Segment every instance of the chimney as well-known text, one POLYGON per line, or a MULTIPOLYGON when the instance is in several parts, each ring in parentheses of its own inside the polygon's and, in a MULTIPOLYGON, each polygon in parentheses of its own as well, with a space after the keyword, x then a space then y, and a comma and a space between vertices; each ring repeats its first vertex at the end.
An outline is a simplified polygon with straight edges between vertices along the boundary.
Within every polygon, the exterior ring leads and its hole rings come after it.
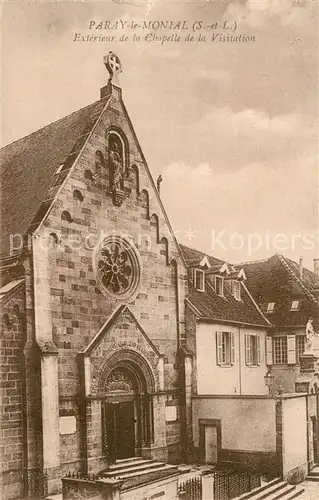
POLYGON ((303 279, 303 257, 300 257, 299 262, 299 275, 300 279, 303 279))
POLYGON ((313 261, 313 270, 316 275, 319 276, 319 258, 314 258, 313 261))

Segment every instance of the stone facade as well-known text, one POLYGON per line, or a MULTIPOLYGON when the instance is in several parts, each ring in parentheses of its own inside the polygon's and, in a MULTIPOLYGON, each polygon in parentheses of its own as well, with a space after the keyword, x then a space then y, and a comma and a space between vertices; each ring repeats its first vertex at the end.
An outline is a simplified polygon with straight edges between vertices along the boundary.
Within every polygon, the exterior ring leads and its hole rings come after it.
MULTIPOLYGON (((16 325, 20 355, 24 344, 26 407, 24 423, 28 433, 24 455, 27 470, 24 480, 30 484, 24 490, 25 495, 53 493, 61 489, 60 477, 70 471, 95 473, 109 465, 107 447, 103 447, 102 408, 105 394, 103 387, 106 372, 117 366, 130 370, 144 380, 150 409, 148 416, 153 435, 136 451, 147 457, 173 462, 179 461, 181 456, 181 436, 184 432, 180 409, 180 390, 183 386, 179 358, 181 327, 184 323, 184 300, 187 289, 186 268, 121 98, 121 90, 110 84, 104 92, 109 94, 109 99, 68 174, 54 198, 51 208, 28 241, 28 251, 22 255, 25 268, 25 291, 20 300, 26 302, 25 331, 23 335, 16 325), (123 297, 108 293, 101 280, 96 247, 106 238, 114 234, 134 250, 139 268, 134 294, 123 297), (124 167, 120 188, 112 188, 109 145, 108 138, 111 132, 121 139, 124 167), (72 421, 72 429, 64 429, 72 421)), ((19 444, 6 441, 6 468, 21 470, 22 446, 21 388, 13 377, 22 376, 15 361, 5 376, 4 384, 11 384, 12 411, 18 418, 16 428, 8 430, 8 439, 15 432, 20 439, 19 444)), ((10 355, 12 332, 4 329, 3 337, 5 356, 10 355)), ((18 492, 8 494, 3 498, 18 496, 18 492)), ((16 488, 22 490, 22 478, 16 488)))

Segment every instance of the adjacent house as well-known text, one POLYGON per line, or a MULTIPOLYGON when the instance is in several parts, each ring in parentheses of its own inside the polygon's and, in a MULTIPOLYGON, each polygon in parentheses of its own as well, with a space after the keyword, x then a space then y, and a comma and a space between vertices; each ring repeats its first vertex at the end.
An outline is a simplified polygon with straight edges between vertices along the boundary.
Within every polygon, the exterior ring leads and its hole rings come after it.
POLYGON ((192 387, 192 412, 193 452, 201 462, 217 464, 239 464, 267 471, 277 466, 276 449, 276 429, 275 400, 269 396, 264 377, 267 372, 266 351, 266 340, 271 323, 258 306, 246 285, 246 276, 244 268, 239 269, 230 264, 180 244, 188 269, 189 292, 185 302, 186 333, 188 345, 194 353, 192 387))
MULTIPOLYGON (((247 285, 258 306, 273 326, 269 333, 269 337, 267 341, 267 365, 272 366, 272 370, 275 376, 274 381, 273 391, 295 392, 295 383, 300 374, 300 357, 305 350, 306 332, 306 325, 309 318, 313 318, 314 331, 319 332, 319 284, 318 259, 314 263, 314 272, 303 266, 302 259, 297 263, 281 255, 277 254, 268 259, 236 265, 236 269, 239 270, 244 267, 247 280, 247 285)), ((319 358, 319 350, 317 345, 317 352, 319 358)))

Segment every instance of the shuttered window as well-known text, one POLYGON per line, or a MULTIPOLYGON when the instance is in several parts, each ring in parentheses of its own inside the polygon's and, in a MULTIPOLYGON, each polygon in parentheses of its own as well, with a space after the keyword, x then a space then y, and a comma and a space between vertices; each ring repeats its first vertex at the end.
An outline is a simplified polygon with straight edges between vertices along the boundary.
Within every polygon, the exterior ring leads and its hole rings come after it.
POLYGON ((245 359, 246 365, 252 366, 256 366, 260 364, 260 339, 259 335, 251 334, 246 334, 245 337, 245 359))
POLYGON ((287 360, 288 364, 296 364, 296 339, 295 335, 288 335, 287 338, 287 360))
POLYGON ((216 352, 217 364, 223 366, 232 366, 235 362, 235 353, 234 332, 227 332, 217 331, 216 334, 216 352))
POLYGON ((274 337, 273 341, 274 359, 274 363, 277 364, 287 364, 288 359, 287 340, 287 336, 283 336, 279 337, 274 337))
POLYGON ((300 356, 304 353, 305 349, 305 339, 306 339, 305 335, 297 335, 296 338, 296 363, 299 364, 300 362, 300 356))

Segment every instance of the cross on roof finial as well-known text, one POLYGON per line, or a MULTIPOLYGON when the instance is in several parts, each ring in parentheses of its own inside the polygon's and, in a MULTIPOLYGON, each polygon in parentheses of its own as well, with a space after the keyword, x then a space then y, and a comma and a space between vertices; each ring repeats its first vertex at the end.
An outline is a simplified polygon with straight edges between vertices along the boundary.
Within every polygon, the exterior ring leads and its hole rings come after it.
POLYGON ((118 76, 122 71, 122 66, 119 57, 111 51, 110 51, 108 55, 104 57, 104 64, 110 75, 109 81, 113 82, 115 85, 119 85, 118 76))

